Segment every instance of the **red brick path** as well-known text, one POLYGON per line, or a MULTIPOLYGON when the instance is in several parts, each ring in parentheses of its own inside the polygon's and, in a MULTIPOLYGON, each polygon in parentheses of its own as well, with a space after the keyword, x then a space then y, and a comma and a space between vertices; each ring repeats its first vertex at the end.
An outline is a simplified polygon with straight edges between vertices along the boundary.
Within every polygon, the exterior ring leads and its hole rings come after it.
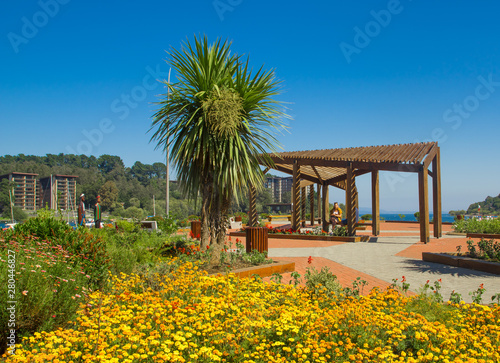
MULTIPOLYGON (((325 258, 319 257, 312 257, 312 263, 308 265, 308 257, 275 257, 272 259, 295 262, 295 270, 301 275, 302 287, 304 284, 304 275, 308 267, 314 267, 318 272, 323 267, 328 267, 330 271, 337 276, 338 280, 343 287, 352 287, 352 282, 359 277, 368 283, 363 289, 363 293, 367 293, 374 287, 385 289, 391 284, 389 283, 325 258)), ((446 236, 446 233, 452 231, 452 225, 443 225, 443 237, 438 239, 432 237, 432 224, 430 228, 431 241, 426 244, 417 242, 396 255, 408 258, 421 259, 423 252, 457 252, 456 246, 462 246, 462 252, 467 251, 466 242, 468 240, 465 236, 460 238, 446 236)), ((408 223, 386 222, 381 224, 381 236, 389 236, 414 237, 419 236, 420 227, 418 223, 408 223)), ((343 244, 347 242, 314 241, 279 239, 268 238, 269 249, 278 248, 294 248, 327 247, 343 244)), ((245 245, 245 237, 232 237, 229 243, 235 248, 236 239, 245 245)), ((282 283, 288 284, 293 280, 290 273, 284 273, 282 279, 282 283)), ((357 232, 357 235, 371 235, 371 228, 369 225, 366 230, 357 232)), ((271 281, 271 277, 265 277, 264 281, 271 281)))

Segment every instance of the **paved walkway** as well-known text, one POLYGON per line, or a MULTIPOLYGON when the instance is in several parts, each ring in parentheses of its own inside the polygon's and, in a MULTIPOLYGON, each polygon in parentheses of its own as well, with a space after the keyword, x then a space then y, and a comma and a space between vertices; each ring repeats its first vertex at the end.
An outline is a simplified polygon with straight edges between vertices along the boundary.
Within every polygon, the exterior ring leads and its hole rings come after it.
MULTIPOLYGON (((466 237, 444 235, 451 230, 451 226, 443 225, 443 238, 437 239, 431 237, 431 241, 426 244, 419 242, 419 229, 418 224, 399 223, 381 223, 381 237, 373 237, 367 242, 351 243, 304 241, 277 239, 269 238, 269 256, 278 260, 288 260, 296 263, 296 270, 302 277, 308 267, 313 267, 319 270, 324 266, 328 267, 344 287, 352 285, 353 280, 359 277, 369 283, 364 290, 364 294, 376 286, 386 289, 396 277, 399 283, 404 275, 410 286, 410 291, 418 293, 428 279, 433 286, 434 281, 441 280, 441 293, 446 301, 453 290, 460 293, 464 301, 472 302, 469 292, 477 290, 480 284, 484 284, 485 292, 483 296, 483 303, 489 303, 493 294, 500 293, 500 276, 483 272, 423 261, 421 257, 423 252, 457 252, 456 246, 462 246, 462 251, 466 252, 466 237), (308 264, 308 257, 312 256, 312 263, 308 264)), ((283 274, 283 282, 288 283, 291 279, 291 273, 283 274)), ((369 229, 365 231, 358 231, 358 235, 371 233, 369 229)), ((240 238, 243 243, 246 239, 240 238)))

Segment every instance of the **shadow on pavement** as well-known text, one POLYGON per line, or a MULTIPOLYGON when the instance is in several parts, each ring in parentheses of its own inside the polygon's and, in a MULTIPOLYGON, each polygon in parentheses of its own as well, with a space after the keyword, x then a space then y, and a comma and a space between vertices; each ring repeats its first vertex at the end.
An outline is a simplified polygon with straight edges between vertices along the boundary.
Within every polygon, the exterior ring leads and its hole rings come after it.
POLYGON ((439 275, 450 275, 458 277, 499 277, 496 275, 485 272, 468 269, 436 263, 413 259, 406 259, 405 262, 406 265, 405 268, 416 272, 424 272, 439 275))

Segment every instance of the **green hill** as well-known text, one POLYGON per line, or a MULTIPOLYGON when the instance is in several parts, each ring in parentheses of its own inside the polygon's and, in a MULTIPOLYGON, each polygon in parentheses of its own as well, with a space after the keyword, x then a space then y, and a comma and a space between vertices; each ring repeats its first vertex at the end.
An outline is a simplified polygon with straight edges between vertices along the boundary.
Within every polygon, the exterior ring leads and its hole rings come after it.
POLYGON ((480 211, 481 214, 496 215, 500 215, 500 194, 495 197, 488 196, 485 200, 481 202, 477 202, 470 205, 467 210, 467 214, 477 214, 479 204, 481 208, 480 211))

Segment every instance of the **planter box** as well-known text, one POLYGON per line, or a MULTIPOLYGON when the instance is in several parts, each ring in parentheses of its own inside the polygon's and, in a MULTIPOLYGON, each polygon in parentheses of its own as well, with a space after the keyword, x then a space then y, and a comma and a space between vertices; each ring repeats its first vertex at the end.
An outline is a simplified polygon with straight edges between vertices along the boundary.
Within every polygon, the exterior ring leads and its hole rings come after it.
MULTIPOLYGON (((265 265, 261 265, 239 269, 229 272, 241 278, 251 277, 254 273, 261 277, 265 277, 273 275, 275 273, 282 273, 291 272, 295 271, 295 262, 279 261, 273 261, 273 263, 265 265)), ((220 272, 213 275, 222 275, 220 272)))
MULTIPOLYGON (((351 242, 365 242, 369 240, 371 236, 329 236, 307 235, 303 235, 281 234, 268 234, 268 239, 285 239, 300 240, 323 241, 351 242)), ((231 232, 229 236, 241 237, 245 237, 247 233, 243 232, 231 232)))
POLYGON ((422 257, 423 261, 439 263, 453 266, 477 270, 478 271, 487 272, 493 274, 500 275, 500 263, 493 262, 476 259, 471 258, 463 256, 457 256, 439 253, 422 252, 422 257))
POLYGON ((500 234, 495 234, 477 233, 468 233, 465 235, 469 238, 479 238, 492 239, 496 239, 500 240, 500 234))

